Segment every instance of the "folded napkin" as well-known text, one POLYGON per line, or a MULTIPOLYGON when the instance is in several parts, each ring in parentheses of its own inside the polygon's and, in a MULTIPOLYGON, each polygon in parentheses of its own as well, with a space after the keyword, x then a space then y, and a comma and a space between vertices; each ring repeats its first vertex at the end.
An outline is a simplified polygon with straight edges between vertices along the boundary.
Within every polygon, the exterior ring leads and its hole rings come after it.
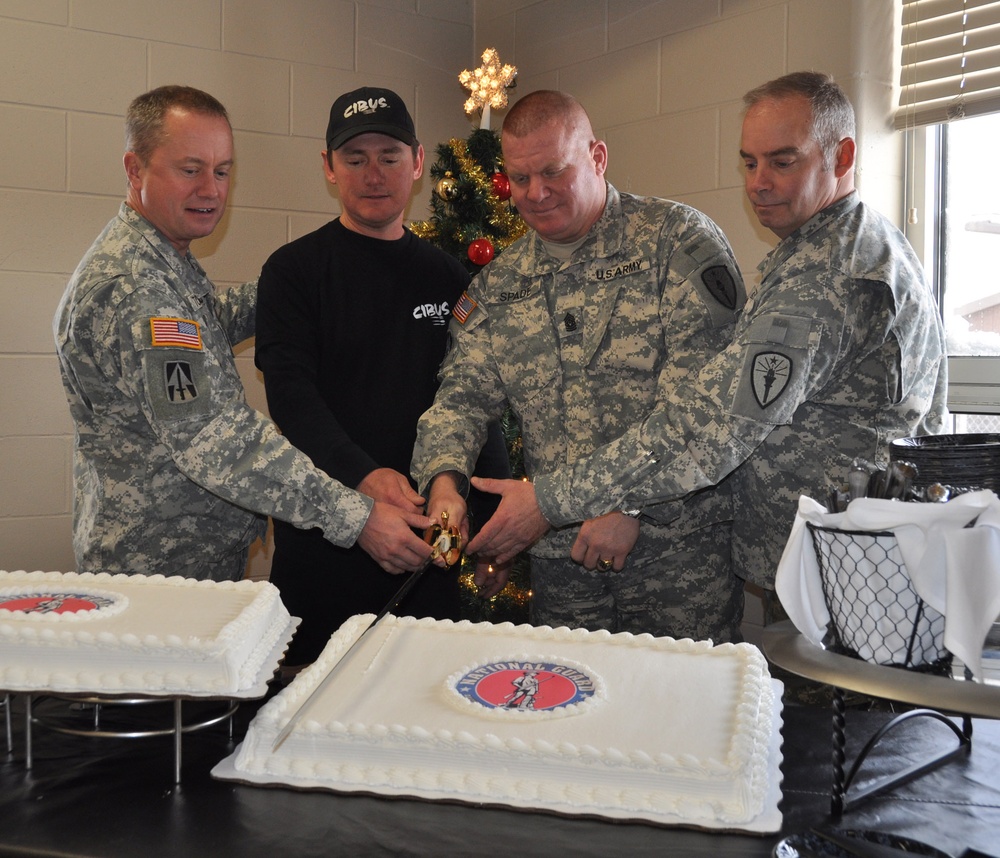
POLYGON ((990 627, 1000 614, 1000 500, 992 490, 965 493, 945 503, 913 503, 867 498, 854 499, 843 513, 828 513, 823 506, 804 496, 800 496, 798 510, 776 574, 775 589, 790 619, 805 637, 820 646, 831 618, 822 589, 819 565, 805 523, 847 530, 893 532, 916 594, 928 605, 944 615, 944 646, 967 665, 977 680, 982 680, 982 647, 990 627))

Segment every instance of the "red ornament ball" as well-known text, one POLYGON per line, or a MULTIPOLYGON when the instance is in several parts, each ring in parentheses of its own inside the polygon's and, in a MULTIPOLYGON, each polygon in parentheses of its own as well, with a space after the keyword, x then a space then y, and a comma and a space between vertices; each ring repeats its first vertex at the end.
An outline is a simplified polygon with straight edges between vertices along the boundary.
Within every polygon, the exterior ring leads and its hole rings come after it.
POLYGON ((475 240, 469 245, 467 253, 470 260, 476 265, 483 266, 490 262, 494 256, 494 246, 487 238, 480 238, 475 240))
POLYGON ((503 202, 511 198, 511 193, 509 177, 505 173, 499 172, 495 172, 491 178, 493 190, 496 196, 503 202))

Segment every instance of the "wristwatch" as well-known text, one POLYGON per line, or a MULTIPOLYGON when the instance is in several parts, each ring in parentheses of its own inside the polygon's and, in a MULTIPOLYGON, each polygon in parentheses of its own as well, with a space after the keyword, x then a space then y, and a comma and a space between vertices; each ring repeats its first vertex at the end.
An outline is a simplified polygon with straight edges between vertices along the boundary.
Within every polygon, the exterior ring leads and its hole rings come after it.
POLYGON ((620 512, 624 515, 633 518, 638 518, 641 514, 641 510, 637 508, 635 509, 621 509, 620 512))

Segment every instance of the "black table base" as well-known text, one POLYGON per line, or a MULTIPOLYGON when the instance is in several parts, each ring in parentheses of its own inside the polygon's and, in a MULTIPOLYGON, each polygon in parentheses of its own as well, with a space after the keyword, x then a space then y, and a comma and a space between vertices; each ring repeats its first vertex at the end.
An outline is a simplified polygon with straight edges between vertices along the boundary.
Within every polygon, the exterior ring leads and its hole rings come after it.
MULTIPOLYGON (((199 855, 280 858, 284 856, 477 856, 501 852, 519 855, 630 856, 768 856, 783 836, 830 823, 831 711, 825 707, 786 704, 783 734, 783 825, 781 833, 764 836, 610 822, 468 805, 248 786, 211 778, 210 769, 234 750, 259 702, 243 703, 235 715, 234 739, 225 723, 185 737, 183 783, 174 784, 172 741, 161 736, 137 741, 89 738, 44 731, 35 736, 33 768, 25 769, 23 724, 24 702, 14 697, 14 752, 0 756, 0 855, 101 856, 105 858, 152 858, 199 855)), ((976 719, 973 751, 910 782, 844 811, 840 827, 886 831, 922 841, 958 857, 969 846, 996 855, 1000 828, 1000 722, 976 719)), ((928 747, 955 741, 947 729, 915 720, 881 738, 857 776, 859 789, 925 757, 928 747)), ((846 759, 854 759, 868 738, 892 717, 890 712, 844 711, 846 759)))

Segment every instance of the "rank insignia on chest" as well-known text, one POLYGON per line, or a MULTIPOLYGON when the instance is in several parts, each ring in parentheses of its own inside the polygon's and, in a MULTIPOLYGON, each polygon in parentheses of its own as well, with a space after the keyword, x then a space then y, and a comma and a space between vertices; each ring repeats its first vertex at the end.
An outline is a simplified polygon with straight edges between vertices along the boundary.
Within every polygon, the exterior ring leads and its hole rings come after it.
POLYGON ((460 323, 464 325, 470 315, 477 306, 477 302, 472 299, 465 291, 461 296, 453 309, 453 315, 460 323))
POLYGON ((179 347, 201 350, 202 342, 199 323, 192 320, 170 317, 151 317, 150 323, 153 347, 179 347))

